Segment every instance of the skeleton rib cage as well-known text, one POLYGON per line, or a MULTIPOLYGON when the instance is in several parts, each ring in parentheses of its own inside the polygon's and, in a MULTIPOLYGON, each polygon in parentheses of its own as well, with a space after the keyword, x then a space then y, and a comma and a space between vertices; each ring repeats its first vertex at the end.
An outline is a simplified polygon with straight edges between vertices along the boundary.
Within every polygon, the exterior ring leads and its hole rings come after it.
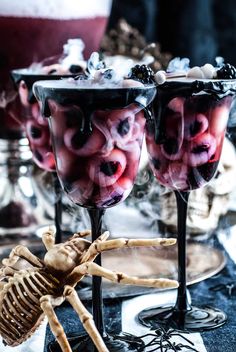
POLYGON ((42 309, 40 307, 40 298, 46 294, 50 294, 54 295, 58 289, 58 285, 59 283, 57 279, 43 269, 38 269, 37 271, 33 270, 28 270, 23 272, 15 273, 14 277, 7 278, 9 283, 5 285, 3 292, 1 292, 2 300, 0 298, 0 314, 1 318, 0 325, 0 334, 5 342, 6 343, 11 346, 16 346, 20 344, 33 334, 43 320, 44 316, 42 309))

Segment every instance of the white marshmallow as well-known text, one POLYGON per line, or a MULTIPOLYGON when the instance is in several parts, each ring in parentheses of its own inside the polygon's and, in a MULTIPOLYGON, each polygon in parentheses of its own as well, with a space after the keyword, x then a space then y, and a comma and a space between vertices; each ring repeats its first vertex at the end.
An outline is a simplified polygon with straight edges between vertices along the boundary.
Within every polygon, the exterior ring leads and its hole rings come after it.
POLYGON ((201 79, 205 78, 204 75, 204 74, 200 67, 199 66, 195 66, 193 67, 187 72, 186 77, 192 78, 196 78, 201 79))
POLYGON ((210 79, 214 78, 216 73, 216 69, 210 64, 209 63, 205 64, 205 65, 201 67, 201 69, 204 75, 204 78, 209 79, 210 79))
POLYGON ((161 70, 159 71, 157 71, 154 77, 157 84, 159 85, 163 84, 166 80, 166 75, 165 71, 161 70))

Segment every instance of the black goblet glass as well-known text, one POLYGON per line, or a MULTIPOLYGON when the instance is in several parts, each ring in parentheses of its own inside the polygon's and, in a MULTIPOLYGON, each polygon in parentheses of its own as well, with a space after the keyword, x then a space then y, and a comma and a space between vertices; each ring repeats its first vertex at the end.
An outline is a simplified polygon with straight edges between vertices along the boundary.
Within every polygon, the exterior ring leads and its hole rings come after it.
POLYGON ((166 81, 163 85, 157 86, 157 97, 154 102, 154 113, 147 125, 146 138, 150 164, 154 174, 160 184, 174 191, 177 203, 178 231, 178 278, 179 284, 177 300, 174 306, 154 307, 140 312, 138 318, 141 323, 149 327, 156 328, 162 325, 183 330, 196 331, 202 331, 212 329, 223 325, 227 318, 225 313, 216 308, 208 306, 197 307, 190 305, 187 298, 186 279, 186 219, 188 200, 191 190, 205 186, 212 178, 216 172, 220 157, 231 104, 236 90, 236 80, 196 80, 179 78, 166 81))
MULTIPOLYGON (((125 199, 131 191, 138 169, 145 124, 145 110, 156 94, 155 86, 140 86, 129 88, 109 88, 81 86, 83 82, 77 81, 44 81, 34 84, 34 91, 37 98, 41 102, 43 115, 49 118, 49 122, 58 176, 63 189, 69 198, 77 205, 87 208, 91 220, 92 236, 93 242, 101 235, 102 221, 103 214, 107 208, 114 206, 125 199)), ((142 340, 134 336, 118 334, 110 334, 106 332, 103 319, 103 305, 101 283, 101 277, 94 276, 92 280, 92 308, 94 321, 99 332, 103 338, 109 351, 143 351, 144 344, 142 340)), ((94 347, 90 339, 86 336, 81 336, 72 339, 76 346, 72 351, 79 349, 93 352, 94 347)), ((94 259, 96 264, 101 265, 101 254, 94 259)), ((57 345, 53 344, 50 351, 57 351, 57 345)))

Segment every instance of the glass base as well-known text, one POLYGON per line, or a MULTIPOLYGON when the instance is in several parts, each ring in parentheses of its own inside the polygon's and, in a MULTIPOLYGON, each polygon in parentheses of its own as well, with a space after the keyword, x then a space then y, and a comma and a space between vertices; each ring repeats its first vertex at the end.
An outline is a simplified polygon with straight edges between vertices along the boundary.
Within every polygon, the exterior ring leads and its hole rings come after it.
MULTIPOLYGON (((110 334, 103 338, 105 343, 107 347, 110 352, 122 352, 135 351, 139 352, 144 351, 145 347, 143 340, 138 337, 126 333, 122 333, 117 335, 110 334)), ((88 335, 84 334, 79 336, 73 335, 68 336, 68 340, 71 346, 72 352, 81 352, 79 351, 88 352, 93 352, 97 351, 92 341, 88 335)), ((48 352, 61 352, 59 344, 55 341, 49 344, 48 348, 48 352)))
POLYGON ((207 306, 201 307, 197 307, 193 306, 186 312, 181 312, 177 310, 173 307, 167 306, 161 307, 155 307, 141 311, 137 317, 138 320, 141 324, 150 328, 153 330, 157 329, 161 326, 175 329, 185 331, 198 332, 202 332, 208 330, 214 329, 223 325, 227 320, 226 314, 219 309, 207 306))

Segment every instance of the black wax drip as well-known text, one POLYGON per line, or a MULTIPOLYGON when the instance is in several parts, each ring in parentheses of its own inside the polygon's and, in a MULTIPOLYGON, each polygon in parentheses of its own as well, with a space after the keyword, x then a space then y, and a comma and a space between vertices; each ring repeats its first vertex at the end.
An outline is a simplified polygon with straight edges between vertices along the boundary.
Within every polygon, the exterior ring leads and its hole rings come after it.
MULTIPOLYGON (((109 89, 80 89, 80 86, 70 89, 54 86, 52 82, 51 87, 44 87, 42 83, 35 86, 35 93, 37 97, 42 103, 41 111, 43 116, 48 117, 51 115, 48 99, 51 99, 57 103, 65 107, 69 107, 74 105, 80 108, 83 114, 83 116, 80 127, 80 133, 88 136, 91 134, 93 129, 92 122, 94 110, 114 110, 128 107, 131 104, 135 103, 141 107, 140 110, 145 109, 148 116, 151 118, 151 112, 149 112, 150 107, 146 108, 136 100, 139 98, 144 98, 148 105, 152 101, 156 94, 156 89, 154 85, 149 87, 139 88, 109 89)), ((128 133, 128 126, 122 126, 122 133, 128 133)))
POLYGON ((163 110, 162 108, 161 101, 154 101, 154 103, 152 104, 158 103, 158 105, 157 109, 155 113, 154 120, 154 133, 155 137, 154 137, 156 144, 160 144, 164 143, 166 139, 165 132, 165 125, 163 121, 163 110))
POLYGON ((93 110, 88 108, 82 108, 83 116, 81 123, 81 125, 80 130, 81 134, 90 135, 92 133, 93 129, 92 124, 93 110))
POLYGON ((141 106, 141 107, 144 111, 145 119, 146 117, 147 122, 152 121, 153 121, 153 117, 152 104, 150 104, 146 107, 141 106))
POLYGON ((158 85, 158 91, 157 98, 164 94, 167 100, 166 99, 166 103, 175 97, 189 97, 195 94, 202 92, 215 96, 219 100, 226 96, 230 95, 234 95, 236 92, 236 80, 226 80, 222 81, 218 80, 214 80, 204 81, 197 80, 193 81, 167 81, 162 85, 158 85))
POLYGON ((45 80, 57 80, 63 78, 75 77, 76 75, 72 73, 64 75, 56 74, 52 71, 48 74, 37 74, 30 72, 30 69, 27 73, 28 68, 25 68, 21 69, 11 70, 11 78, 12 78, 17 90, 18 86, 21 81, 25 81, 24 82, 28 90, 28 101, 31 105, 32 104, 37 101, 33 92, 33 84, 38 81, 45 80))
POLYGON ((160 144, 164 143, 165 139, 164 115, 165 115, 168 103, 174 98, 179 97, 189 98, 193 96, 196 97, 196 93, 205 92, 206 94, 206 99, 207 101, 210 95, 217 101, 227 96, 234 96, 236 92, 236 80, 220 81, 219 80, 203 81, 196 80, 191 82, 175 81, 167 81, 162 85, 158 85, 158 92, 153 102, 154 111, 155 127, 155 140, 156 144, 160 144))
POLYGON ((28 97, 28 101, 31 105, 32 104, 36 102, 36 99, 32 90, 32 85, 30 90, 29 88, 28 97))
POLYGON ((44 98, 46 99, 43 99, 41 100, 42 104, 41 110, 42 116, 46 117, 50 117, 51 113, 48 102, 48 99, 44 98))

